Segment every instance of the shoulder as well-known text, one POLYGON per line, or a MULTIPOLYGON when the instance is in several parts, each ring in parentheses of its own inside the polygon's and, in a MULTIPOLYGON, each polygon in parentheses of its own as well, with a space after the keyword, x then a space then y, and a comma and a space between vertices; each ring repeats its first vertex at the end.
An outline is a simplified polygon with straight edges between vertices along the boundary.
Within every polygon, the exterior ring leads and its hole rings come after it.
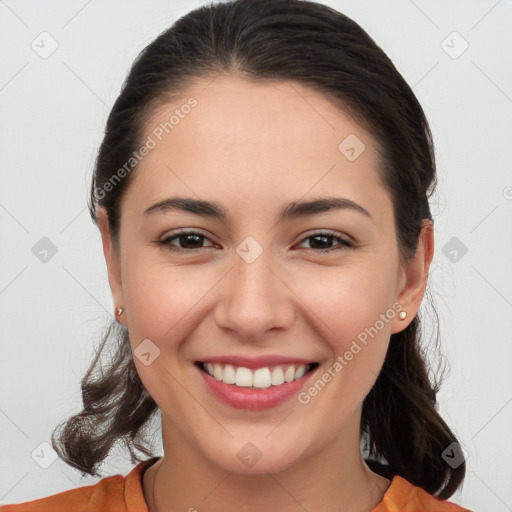
POLYGON ((112 512, 147 512, 147 506, 145 502, 142 487, 142 476, 145 470, 159 459, 155 457, 140 463, 129 472, 127 476, 117 475, 104 478, 95 484, 65 491, 54 495, 22 503, 0 505, 0 512, 95 512, 105 511, 112 512))
POLYGON ((414 485, 397 474, 392 479, 391 483, 384 495, 382 501, 370 512, 395 512, 399 510, 401 512, 471 512, 470 510, 448 501, 440 499, 430 494, 423 489, 414 485))

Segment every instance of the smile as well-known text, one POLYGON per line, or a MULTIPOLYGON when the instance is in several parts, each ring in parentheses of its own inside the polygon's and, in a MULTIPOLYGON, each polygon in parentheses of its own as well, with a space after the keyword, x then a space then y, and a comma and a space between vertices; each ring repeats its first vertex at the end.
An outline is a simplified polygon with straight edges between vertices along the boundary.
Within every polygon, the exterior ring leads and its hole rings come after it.
POLYGON ((213 363, 205 363, 199 361, 195 363, 200 367, 200 369, 218 381, 239 387, 258 389, 266 389, 274 386, 278 386, 298 380, 306 374, 316 369, 319 363, 301 364, 282 364, 251 369, 241 366, 236 366, 231 364, 213 363))

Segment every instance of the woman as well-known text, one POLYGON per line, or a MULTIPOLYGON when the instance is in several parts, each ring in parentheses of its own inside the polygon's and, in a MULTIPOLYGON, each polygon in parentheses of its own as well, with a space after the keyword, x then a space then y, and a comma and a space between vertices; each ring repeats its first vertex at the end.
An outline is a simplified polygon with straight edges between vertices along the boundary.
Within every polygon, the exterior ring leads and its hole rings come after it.
POLYGON ((328 512, 467 511, 447 500, 464 481, 465 465, 459 454, 457 439, 436 410, 436 387, 431 383, 420 346, 418 312, 424 296, 434 247, 433 224, 428 198, 435 184, 435 162, 430 130, 420 104, 386 55, 354 21, 322 4, 292 0, 239 0, 197 9, 181 19, 149 45, 136 60, 109 117, 91 186, 90 212, 101 233, 116 318, 82 384, 84 411, 68 420, 52 442, 63 461, 93 476, 116 441, 125 441, 136 466, 126 477, 116 475, 89 486, 23 504, 2 506, 4 512, 95 510, 114 511, 320 510, 328 512), (158 408, 161 412, 164 455, 141 461, 134 449, 151 456, 143 442, 145 427, 158 408), (111 334, 119 345, 104 369, 99 358, 111 334), (361 442, 371 458, 362 458, 361 442))

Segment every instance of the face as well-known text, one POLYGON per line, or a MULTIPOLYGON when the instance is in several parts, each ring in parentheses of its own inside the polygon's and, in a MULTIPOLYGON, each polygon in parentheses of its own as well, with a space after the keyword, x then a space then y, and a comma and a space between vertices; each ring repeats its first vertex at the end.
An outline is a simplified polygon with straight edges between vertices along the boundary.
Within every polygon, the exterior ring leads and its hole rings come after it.
POLYGON ((122 321, 127 324, 135 356, 134 360, 141 380, 162 411, 164 442, 178 441, 206 461, 230 471, 251 473, 276 472, 346 439, 350 432, 358 438, 361 404, 380 372, 391 334, 405 328, 419 307, 424 286, 424 257, 405 267, 400 263, 391 199, 379 176, 378 157, 374 138, 319 93, 293 82, 252 83, 231 75, 211 81, 198 81, 179 99, 161 108, 147 125, 144 140, 150 137, 155 144, 133 172, 132 181, 122 199, 119 249, 112 248, 104 222, 101 226, 114 302, 126 306, 122 321), (210 202, 218 206, 187 211, 164 201, 179 198, 210 202), (217 361, 216 377, 208 376, 198 363, 217 361), (339 199, 310 209, 299 205, 329 198, 339 199), (175 113, 179 121, 167 133, 161 127, 175 113), (260 453, 262 458, 252 466, 241 459, 260 453), (397 317, 400 306, 409 311, 406 322, 397 317), (300 363, 310 364, 310 371, 301 377, 300 363), (221 369, 223 380, 236 379, 240 386, 219 381, 221 369), (258 389, 246 387, 251 381, 258 389))

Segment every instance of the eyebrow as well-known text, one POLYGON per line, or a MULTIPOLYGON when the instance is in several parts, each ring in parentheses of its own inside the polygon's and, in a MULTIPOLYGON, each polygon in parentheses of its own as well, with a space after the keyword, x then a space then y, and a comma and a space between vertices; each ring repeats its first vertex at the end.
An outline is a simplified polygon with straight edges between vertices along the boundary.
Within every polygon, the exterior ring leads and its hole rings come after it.
MULTIPOLYGON (((282 220, 294 219, 340 209, 347 209, 358 212, 370 218, 373 218, 368 211, 358 204, 346 198, 332 197, 320 198, 307 201, 292 202, 280 212, 279 217, 282 220)), ((165 199, 154 204, 144 211, 144 215, 150 215, 158 212, 177 211, 181 211, 207 217, 216 218, 227 222, 231 221, 228 213, 222 205, 214 201, 197 200, 197 199, 182 197, 173 197, 165 199)))

